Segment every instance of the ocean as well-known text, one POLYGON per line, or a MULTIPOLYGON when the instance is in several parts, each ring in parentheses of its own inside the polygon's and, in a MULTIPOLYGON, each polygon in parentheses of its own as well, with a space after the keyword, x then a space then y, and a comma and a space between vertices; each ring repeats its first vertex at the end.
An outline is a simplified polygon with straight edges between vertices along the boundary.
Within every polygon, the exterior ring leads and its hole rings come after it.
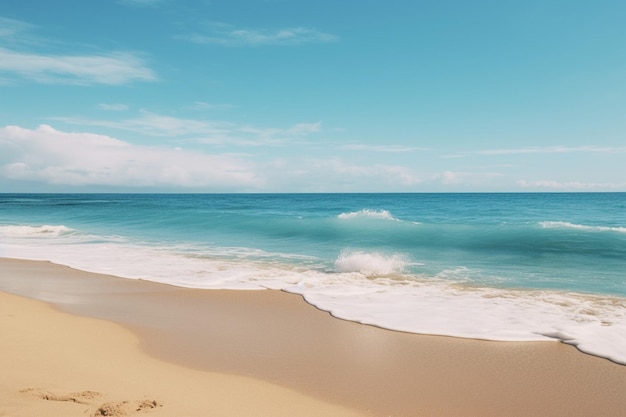
POLYGON ((582 351, 626 365, 626 193, 493 193, 485 194, 0 194, 0 256, 51 261, 78 269, 193 288, 254 290, 277 289, 302 295, 307 302, 339 318, 405 332, 502 341, 562 341, 576 346, 582 351))

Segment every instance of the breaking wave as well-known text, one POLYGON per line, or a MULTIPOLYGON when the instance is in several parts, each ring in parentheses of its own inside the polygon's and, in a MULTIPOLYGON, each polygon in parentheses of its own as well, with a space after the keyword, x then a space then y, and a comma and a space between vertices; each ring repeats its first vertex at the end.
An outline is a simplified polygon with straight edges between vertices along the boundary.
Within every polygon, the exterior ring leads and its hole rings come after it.
POLYGON ((387 220, 398 221, 400 220, 396 218, 388 211, 386 210, 374 210, 364 209, 356 212, 340 213, 337 218, 344 219, 367 218, 387 220))
POLYGON ((382 275, 387 275, 402 272, 409 263, 408 259, 404 256, 400 254, 385 255, 380 253, 373 252, 355 251, 343 250, 335 262, 335 271, 343 273, 352 272, 358 272, 367 276, 382 275))

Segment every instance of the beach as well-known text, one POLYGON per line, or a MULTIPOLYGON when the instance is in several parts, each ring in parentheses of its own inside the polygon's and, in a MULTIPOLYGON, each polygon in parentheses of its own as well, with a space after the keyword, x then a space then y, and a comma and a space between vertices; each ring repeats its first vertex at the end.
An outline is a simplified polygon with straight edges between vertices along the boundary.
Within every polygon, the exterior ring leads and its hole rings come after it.
POLYGON ((348 416, 620 416, 626 408, 626 366, 579 352, 573 347, 559 342, 493 342, 402 333, 340 320, 305 303, 300 296, 272 290, 242 291, 189 289, 150 282, 88 273, 46 262, 4 259, 0 261, 1 323, 0 357, 2 369, 0 415, 13 416, 58 415, 122 415, 237 416, 322 415, 348 416))

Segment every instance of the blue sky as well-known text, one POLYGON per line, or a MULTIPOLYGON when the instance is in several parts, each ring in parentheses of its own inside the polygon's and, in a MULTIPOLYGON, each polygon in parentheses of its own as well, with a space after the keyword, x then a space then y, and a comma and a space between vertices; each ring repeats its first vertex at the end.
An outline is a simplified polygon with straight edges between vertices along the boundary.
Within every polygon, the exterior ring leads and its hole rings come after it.
POLYGON ((115 0, 81 1, 7 0, 0 3, 0 192, 111 192, 351 192, 626 191, 626 1, 529 1, 215 0, 115 0))

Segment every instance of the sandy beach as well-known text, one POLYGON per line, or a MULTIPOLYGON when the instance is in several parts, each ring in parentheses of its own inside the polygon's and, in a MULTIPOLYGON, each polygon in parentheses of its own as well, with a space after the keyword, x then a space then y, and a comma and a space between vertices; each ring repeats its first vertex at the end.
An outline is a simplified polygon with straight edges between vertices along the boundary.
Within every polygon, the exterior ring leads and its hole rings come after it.
POLYGON ((84 272, 45 262, 0 259, 0 416, 83 416, 87 415, 220 416, 407 416, 621 416, 626 408, 626 367, 582 353, 563 343, 503 343, 407 334, 340 320, 305 303, 300 296, 277 291, 226 291, 186 289, 140 280, 130 280, 84 272))

